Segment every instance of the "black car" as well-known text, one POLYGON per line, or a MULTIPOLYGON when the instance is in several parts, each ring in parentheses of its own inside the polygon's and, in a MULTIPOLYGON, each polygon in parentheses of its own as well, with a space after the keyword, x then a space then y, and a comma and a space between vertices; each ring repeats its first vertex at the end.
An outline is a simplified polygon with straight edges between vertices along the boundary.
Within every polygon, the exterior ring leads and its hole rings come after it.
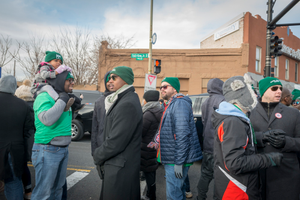
POLYGON ((203 129, 202 116, 201 107, 204 102, 209 96, 209 94, 207 93, 202 93, 204 94, 194 95, 189 95, 188 97, 192 100, 192 104, 194 120, 196 125, 197 132, 200 144, 201 144, 201 147, 203 147, 203 129))
POLYGON ((77 141, 81 139, 84 135, 85 131, 91 133, 92 125, 92 120, 95 102, 103 93, 98 91, 78 90, 73 90, 73 94, 75 94, 78 98, 82 93, 83 97, 82 104, 85 104, 85 107, 78 112, 79 113, 75 115, 75 119, 72 120, 72 141, 77 141))

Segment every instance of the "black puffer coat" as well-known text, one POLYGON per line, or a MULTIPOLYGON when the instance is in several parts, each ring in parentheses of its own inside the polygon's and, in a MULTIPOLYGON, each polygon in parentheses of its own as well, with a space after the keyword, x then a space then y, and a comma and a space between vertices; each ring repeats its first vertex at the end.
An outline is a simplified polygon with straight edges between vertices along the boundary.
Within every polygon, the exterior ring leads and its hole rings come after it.
POLYGON ((156 155, 157 151, 153 148, 148 148, 147 146, 152 140, 157 130, 160 123, 161 117, 163 113, 163 109, 159 104, 157 107, 153 107, 146 110, 143 115, 143 130, 142 134, 141 151, 141 171, 149 172, 154 171, 158 168, 157 158, 156 155))

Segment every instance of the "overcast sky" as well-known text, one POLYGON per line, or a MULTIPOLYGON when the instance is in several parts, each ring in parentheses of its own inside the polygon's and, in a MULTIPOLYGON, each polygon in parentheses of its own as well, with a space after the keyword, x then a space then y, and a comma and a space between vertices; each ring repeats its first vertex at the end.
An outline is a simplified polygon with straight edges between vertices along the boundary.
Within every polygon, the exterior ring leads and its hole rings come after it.
MULTIPOLYGON (((112 37, 122 35, 126 38, 134 36, 135 45, 131 48, 148 48, 149 29, 150 21, 150 0, 58 0, 49 0, 45 1, 37 0, 2 0, 0 3, 0 34, 7 35, 14 39, 23 40, 27 39, 32 35, 47 35, 51 31, 55 31, 65 27, 76 27, 89 28, 94 35, 108 35, 112 37)), ((258 14, 266 20, 267 0, 154 0, 153 17, 153 31, 157 34, 158 38, 156 43, 152 49, 182 49, 199 48, 201 39, 233 18, 244 12, 250 12, 254 15, 258 14)), ((300 8, 300 2, 277 23, 299 23, 300 16, 299 12, 300 8)), ((274 9, 274 17, 292 0, 277 0, 274 9)), ((300 26, 291 27, 293 34, 300 38, 300 26)))

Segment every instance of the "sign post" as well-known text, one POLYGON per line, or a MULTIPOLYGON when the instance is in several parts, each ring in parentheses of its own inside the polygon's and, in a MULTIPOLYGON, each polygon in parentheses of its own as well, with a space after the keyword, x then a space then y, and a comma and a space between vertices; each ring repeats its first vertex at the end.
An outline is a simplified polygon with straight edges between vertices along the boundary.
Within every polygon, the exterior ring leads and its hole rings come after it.
POLYGON ((145 82, 144 93, 150 90, 156 90, 157 75, 156 77, 156 75, 146 74, 145 78, 145 82))

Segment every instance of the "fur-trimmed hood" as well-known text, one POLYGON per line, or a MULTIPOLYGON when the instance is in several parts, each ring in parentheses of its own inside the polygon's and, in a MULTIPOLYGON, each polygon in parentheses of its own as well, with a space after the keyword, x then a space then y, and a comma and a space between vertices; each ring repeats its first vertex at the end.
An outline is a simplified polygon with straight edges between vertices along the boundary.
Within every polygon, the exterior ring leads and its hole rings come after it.
POLYGON ((26 85, 22 85, 16 90, 15 94, 17 97, 25 101, 34 101, 33 96, 32 98, 32 94, 30 90, 31 90, 31 87, 30 87, 26 85))

